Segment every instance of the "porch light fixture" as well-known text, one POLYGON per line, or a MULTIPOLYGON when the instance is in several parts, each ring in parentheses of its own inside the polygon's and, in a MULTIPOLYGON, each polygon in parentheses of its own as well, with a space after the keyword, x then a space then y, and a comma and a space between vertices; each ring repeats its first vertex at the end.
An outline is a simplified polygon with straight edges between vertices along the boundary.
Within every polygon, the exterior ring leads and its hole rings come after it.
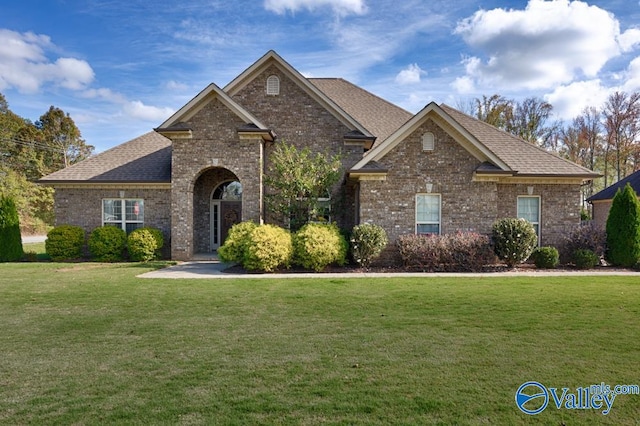
POLYGON ((527 189, 527 193, 529 196, 533 195, 534 191, 534 187, 532 186, 528 186, 527 189))

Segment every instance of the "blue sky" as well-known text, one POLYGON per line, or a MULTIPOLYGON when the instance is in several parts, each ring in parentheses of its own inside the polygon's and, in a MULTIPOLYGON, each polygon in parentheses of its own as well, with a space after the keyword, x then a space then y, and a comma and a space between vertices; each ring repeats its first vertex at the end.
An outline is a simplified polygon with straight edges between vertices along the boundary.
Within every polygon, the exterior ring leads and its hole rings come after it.
POLYGON ((249 1, 187 0, 181 2, 161 0, 25 0, 5 2, 0 8, 0 88, 13 111, 34 121, 53 104, 71 114, 86 140, 100 152, 155 128, 212 81, 222 87, 272 48, 307 77, 342 77, 414 113, 431 101, 458 107, 477 97, 496 93, 515 99, 537 96, 554 104, 556 118, 570 120, 586 106, 600 106, 614 90, 640 91, 640 2, 636 0, 553 1, 435 0, 264 0, 249 1))

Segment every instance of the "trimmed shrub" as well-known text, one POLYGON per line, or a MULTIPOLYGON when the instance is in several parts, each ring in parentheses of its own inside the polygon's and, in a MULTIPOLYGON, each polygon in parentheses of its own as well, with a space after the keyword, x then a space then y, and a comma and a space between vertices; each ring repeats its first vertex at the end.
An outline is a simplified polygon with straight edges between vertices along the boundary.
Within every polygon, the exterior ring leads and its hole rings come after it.
POLYGON ((15 203, 13 199, 5 196, 0 196, 0 262, 13 262, 21 259, 23 255, 23 251, 20 227, 19 218, 15 203))
POLYGON ((247 269, 253 271, 272 272, 280 267, 289 267, 293 253, 292 246, 292 238, 290 232, 284 229, 274 225, 259 225, 251 232, 248 243, 245 247, 243 261, 243 266, 247 269))
POLYGON ((531 257, 533 260, 536 268, 543 269, 553 269, 557 267, 559 263, 559 254, 558 250, 554 247, 549 246, 545 247, 536 248, 532 253, 531 257))
POLYGON ((54 228, 47 234, 47 238, 45 242, 45 248, 46 252, 53 261, 65 261, 78 259, 83 256, 83 249, 85 242, 85 232, 81 227, 72 225, 61 225, 54 228))
POLYGON ((134 261, 138 261, 145 262, 159 258, 161 249, 164 244, 164 239, 161 231, 158 229, 150 227, 144 227, 133 230, 127 238, 127 247, 130 259, 134 261))
POLYGON ((427 271, 464 272, 473 272, 480 271, 486 266, 494 263, 496 259, 488 237, 477 233, 464 233, 460 232, 455 234, 439 235, 404 235, 399 237, 396 244, 405 267, 427 271))
POLYGON ((112 226, 103 226, 93 230, 90 235, 88 241, 89 252, 94 260, 102 262, 114 262, 123 260, 123 253, 126 247, 127 237, 125 231, 120 228, 112 226))
POLYGON ((613 199, 606 225, 607 241, 607 260, 612 264, 617 266, 632 267, 640 260, 640 202, 635 192, 628 182, 623 191, 619 189, 613 199))
POLYGON ((606 245, 607 235, 605 230, 592 223, 579 226, 571 230, 568 234, 564 236, 559 249, 561 263, 566 264, 573 262, 573 255, 576 250, 585 249, 591 251, 601 258, 606 254, 606 245))
POLYGON ((334 263, 342 265, 346 264, 346 257, 348 249, 347 243, 336 224, 308 223, 293 235, 293 259, 294 263, 317 272, 334 263))
POLYGON ((496 221, 493 225, 492 234, 495 253, 501 261, 504 261, 510 269, 517 264, 527 260, 535 248, 537 243, 537 236, 533 225, 524 219, 504 218, 496 221))
POLYGON ((368 223, 354 226, 350 238, 351 254, 355 262, 360 266, 365 268, 369 266, 373 260, 379 256, 388 243, 386 231, 380 226, 368 223))
POLYGON ((586 249, 579 249, 574 252, 573 256, 573 260, 576 268, 581 269, 592 269, 596 267, 599 263, 600 259, 593 251, 586 249))
POLYGON ((242 263, 244 259, 246 248, 250 241, 251 232, 259 225, 252 221, 246 221, 240 223, 234 224, 230 229, 227 237, 222 246, 219 247, 217 251, 221 261, 226 262, 242 263))

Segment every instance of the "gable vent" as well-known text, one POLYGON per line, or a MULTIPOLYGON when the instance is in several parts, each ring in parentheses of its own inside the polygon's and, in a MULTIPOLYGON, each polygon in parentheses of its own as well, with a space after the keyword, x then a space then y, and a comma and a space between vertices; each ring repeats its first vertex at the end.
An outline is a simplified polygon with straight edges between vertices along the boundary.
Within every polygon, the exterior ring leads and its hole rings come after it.
POLYGON ((423 151, 433 151, 435 147, 435 137, 433 133, 429 132, 428 132, 423 135, 422 139, 422 143, 423 151))
POLYGON ((279 95, 280 91, 280 81, 278 77, 274 75, 267 77, 266 87, 266 91, 267 95, 279 95))

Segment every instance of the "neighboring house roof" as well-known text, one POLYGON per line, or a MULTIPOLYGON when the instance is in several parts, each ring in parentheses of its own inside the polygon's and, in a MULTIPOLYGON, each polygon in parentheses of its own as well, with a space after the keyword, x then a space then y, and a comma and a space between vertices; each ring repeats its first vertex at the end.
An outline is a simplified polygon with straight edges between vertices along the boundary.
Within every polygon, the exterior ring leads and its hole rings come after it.
POLYGON ((632 174, 626 177, 614 184, 606 188, 594 195, 588 198, 586 201, 590 202, 606 200, 610 200, 613 199, 619 189, 623 189, 628 182, 636 194, 640 194, 640 169, 632 174))
POLYGON ((40 182, 46 184, 73 183, 171 183, 171 140, 157 133, 152 131, 71 166, 53 173, 42 178, 40 182))
POLYGON ((360 123, 373 135, 377 137, 377 143, 382 142, 411 118, 413 114, 353 84, 341 78, 310 78, 309 81, 337 104, 346 112, 360 123))
POLYGON ((352 172, 364 169, 370 161, 379 161, 389 152, 409 135, 415 131, 428 119, 432 119, 445 128, 469 152, 482 163, 476 172, 483 173, 530 177, 566 177, 592 179, 600 175, 544 150, 530 143, 445 105, 440 106, 432 102, 397 130, 382 143, 377 145, 359 162, 353 167, 352 172))

